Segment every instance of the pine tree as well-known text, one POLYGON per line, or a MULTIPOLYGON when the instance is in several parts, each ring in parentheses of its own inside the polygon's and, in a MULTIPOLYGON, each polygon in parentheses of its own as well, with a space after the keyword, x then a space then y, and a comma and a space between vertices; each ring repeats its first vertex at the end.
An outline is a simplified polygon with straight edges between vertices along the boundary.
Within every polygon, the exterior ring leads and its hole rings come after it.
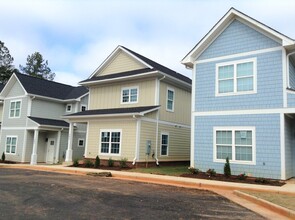
POLYGON ((43 59, 43 57, 38 51, 27 57, 27 61, 26 66, 21 66, 20 64, 20 69, 23 74, 25 74, 39 78, 50 80, 54 80, 55 75, 48 66, 48 61, 43 59))
POLYGON ((226 177, 230 177, 231 175, 231 170, 228 156, 226 159, 226 162, 224 166, 224 174, 226 177))
POLYGON ((18 71, 18 70, 14 68, 13 63, 14 59, 13 58, 10 54, 9 50, 4 44, 4 42, 0 41, 0 83, 4 84, 5 83, 7 82, 13 73, 18 71))

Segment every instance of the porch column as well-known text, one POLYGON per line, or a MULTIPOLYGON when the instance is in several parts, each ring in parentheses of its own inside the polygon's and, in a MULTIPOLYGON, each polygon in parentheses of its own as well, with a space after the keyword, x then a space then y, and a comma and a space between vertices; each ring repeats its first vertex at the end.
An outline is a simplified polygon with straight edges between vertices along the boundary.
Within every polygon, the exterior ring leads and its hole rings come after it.
POLYGON ((32 165, 36 165, 37 163, 37 153, 38 141, 39 131, 40 130, 36 129, 35 128, 34 133, 33 148, 31 156, 31 159, 30 164, 32 165))
POLYGON ((59 161, 59 157, 60 143, 61 135, 61 131, 62 130, 58 131, 57 138, 56 147, 55 158, 54 163, 58 163, 59 161))
POLYGON ((73 134, 73 123, 70 123, 69 126, 68 142, 68 147, 66 151, 66 155, 65 162, 72 162, 72 156, 73 150, 72 150, 73 134))

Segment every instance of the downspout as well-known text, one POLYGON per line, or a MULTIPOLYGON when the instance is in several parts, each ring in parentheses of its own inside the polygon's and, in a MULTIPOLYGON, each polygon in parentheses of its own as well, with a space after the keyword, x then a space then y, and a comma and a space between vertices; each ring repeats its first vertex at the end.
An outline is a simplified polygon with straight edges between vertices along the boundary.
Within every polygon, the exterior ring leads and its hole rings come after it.
POLYGON ((133 167, 135 165, 137 158, 138 160, 139 149, 140 139, 139 141, 140 137, 140 130, 141 122, 139 118, 137 118, 134 114, 133 117, 136 121, 136 136, 135 151, 135 156, 132 163, 133 167))
POLYGON ((290 74, 289 67, 289 59, 290 55, 291 55, 295 54, 295 51, 292 52, 287 55, 287 72, 286 70, 287 74, 287 84, 288 88, 290 88, 290 84, 289 75, 290 74))
MULTIPOLYGON (((159 166, 159 161, 157 157, 158 149, 158 138, 159 122, 159 109, 157 110, 156 123, 156 146, 155 155, 156 165, 159 166)), ((159 106, 160 100, 160 81, 166 78, 165 77, 164 75, 162 78, 158 80, 158 89, 157 93, 158 92, 157 96, 158 98, 157 103, 159 106)))

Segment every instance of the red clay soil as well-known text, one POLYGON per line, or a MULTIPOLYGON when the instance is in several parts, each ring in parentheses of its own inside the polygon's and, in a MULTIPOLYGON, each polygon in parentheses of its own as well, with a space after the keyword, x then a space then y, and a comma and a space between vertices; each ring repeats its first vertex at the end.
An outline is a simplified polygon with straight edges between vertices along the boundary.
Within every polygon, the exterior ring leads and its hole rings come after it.
POLYGON ((222 174, 217 174, 213 176, 211 176, 204 172, 200 172, 197 174, 183 174, 179 176, 183 177, 194 178, 204 179, 221 181, 232 182, 244 183, 253 184, 269 185, 274 186, 281 186, 285 184, 285 182, 278 180, 262 178, 248 177, 241 178, 240 176, 232 175, 229 177, 227 177, 222 174))
MULTIPOLYGON (((95 170, 95 169, 108 170, 112 170, 121 171, 128 170, 133 169, 129 167, 125 167, 113 166, 113 167, 101 165, 97 168, 91 167, 86 167, 85 164, 79 164, 79 166, 77 167, 84 168, 91 168, 95 170)), ((72 164, 70 167, 74 167, 72 164)))

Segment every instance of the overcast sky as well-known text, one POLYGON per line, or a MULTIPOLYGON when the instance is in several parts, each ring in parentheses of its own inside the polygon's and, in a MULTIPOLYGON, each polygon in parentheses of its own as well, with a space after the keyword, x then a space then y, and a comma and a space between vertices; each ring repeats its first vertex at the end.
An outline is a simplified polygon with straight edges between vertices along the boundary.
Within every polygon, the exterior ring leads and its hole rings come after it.
POLYGON ((25 65, 27 56, 37 51, 49 62, 49 66, 56 75, 55 81, 73 85, 89 77, 92 73, 118 45, 122 45, 187 76, 191 77, 191 70, 186 70, 180 61, 192 48, 231 7, 235 8, 269 26, 294 39, 295 35, 295 0, 165 0, 131 0, 127 1, 101 0, 0 0, 0 17, 1 21, 0 32, 0 39, 10 51, 15 60, 14 65, 19 68, 19 64, 25 65))

